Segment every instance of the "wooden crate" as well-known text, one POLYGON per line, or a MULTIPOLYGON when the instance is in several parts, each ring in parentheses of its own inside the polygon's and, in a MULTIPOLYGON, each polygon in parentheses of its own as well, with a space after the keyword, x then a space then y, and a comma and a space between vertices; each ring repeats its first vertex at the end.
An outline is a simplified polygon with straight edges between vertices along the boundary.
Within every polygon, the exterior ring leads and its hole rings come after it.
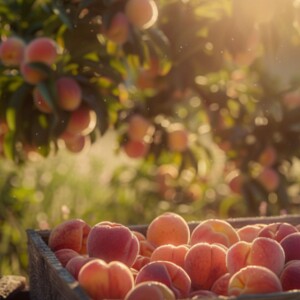
MULTIPOLYGON (((73 277, 60 263, 47 245, 50 231, 40 231, 29 229, 27 231, 28 243, 29 265, 30 299, 33 300, 91 300, 73 277)), ((263 217, 255 218, 242 218, 228 219, 226 220, 236 228, 239 228, 245 225, 260 223, 269 224, 275 222, 286 222, 295 225, 300 224, 300 215, 290 215, 286 216, 263 217)), ((286 292, 265 294, 246 295, 235 298, 242 300, 298 300, 300 299, 300 290, 286 292)), ((147 225, 134 225, 129 228, 145 234, 147 229, 147 225)), ((199 221, 188 223, 192 231, 199 223, 199 221)), ((225 299, 223 297, 219 299, 225 299)))

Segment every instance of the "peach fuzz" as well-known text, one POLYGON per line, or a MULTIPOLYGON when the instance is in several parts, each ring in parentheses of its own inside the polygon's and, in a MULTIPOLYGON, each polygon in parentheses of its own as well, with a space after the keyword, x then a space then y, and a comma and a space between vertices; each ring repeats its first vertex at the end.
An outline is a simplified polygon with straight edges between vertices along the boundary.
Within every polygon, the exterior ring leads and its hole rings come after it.
POLYGON ((133 289, 129 291, 125 298, 125 300, 174 300, 176 299, 174 294, 171 289, 164 284, 154 281, 149 281, 147 282, 142 282, 136 285, 133 289))
POLYGON ((275 223, 269 224, 262 228, 258 236, 261 237, 266 237, 271 238, 279 242, 285 237, 293 233, 298 232, 297 228, 294 226, 288 223, 281 222, 277 222, 275 223))
POLYGON ((189 139, 187 130, 180 125, 178 124, 173 124, 169 129, 167 136, 167 145, 171 152, 172 151, 177 152, 181 152, 186 151, 188 147, 189 139))
POLYGON ((255 239, 250 243, 240 241, 233 245, 228 249, 226 257, 226 262, 229 273, 234 274, 242 268, 249 265, 256 265, 265 267, 269 269, 275 273, 275 274, 279 275, 282 270, 284 266, 285 260, 285 254, 280 244, 276 241, 272 239, 263 237, 259 237, 255 239))
POLYGON ((282 285, 283 290, 286 291, 296 289, 300 290, 300 260, 292 260, 287 263, 286 264, 284 268, 279 277, 282 285))
POLYGON ((59 260, 63 267, 67 266, 66 265, 69 261, 70 260, 75 257, 80 256, 80 254, 72 249, 64 248, 65 249, 60 249, 54 252, 55 255, 58 260, 59 260))
POLYGON ((227 296, 228 296, 228 287, 229 281, 232 275, 229 273, 225 273, 225 274, 218 278, 213 284, 211 288, 211 291, 218 295, 227 296))
POLYGON ((97 258, 94 258, 90 257, 81 255, 78 255, 73 257, 66 263, 65 267, 68 272, 77 280, 78 280, 78 275, 81 269, 86 263, 95 259, 97 258))
POLYGON ((166 261, 170 261, 178 265, 183 268, 184 268, 184 264, 185 256, 189 249, 190 248, 186 245, 177 245, 177 246, 170 244, 165 244, 167 245, 162 245, 156 248, 153 252, 150 258, 151 261, 159 261, 161 260, 166 261))
POLYGON ((25 43, 21 38, 17 37, 10 37, 0 43, 0 61, 3 65, 8 66, 19 66, 23 60, 24 52, 26 44, 25 43))
POLYGON ((145 29, 149 28, 154 25, 158 17, 158 9, 156 4, 155 1, 151 0, 128 0, 125 6, 125 14, 127 17, 130 23, 140 29, 145 29))
POLYGON ((227 221, 218 219, 208 219, 203 221, 197 225, 195 229, 192 231, 190 244, 193 245, 200 242, 215 243, 219 243, 227 247, 229 247, 240 240, 236 230, 227 221))
POLYGON ((106 299, 124 299, 127 293, 133 288, 134 284, 134 279, 130 269, 126 265, 121 262, 115 261, 108 263, 100 259, 95 259, 91 261, 86 263, 81 269, 78 275, 78 280, 79 284, 83 287, 90 297, 95 300, 106 299))
POLYGON ((300 260, 300 253, 299 249, 300 241, 300 232, 295 232, 297 233, 293 233, 287 236, 280 241, 280 243, 285 253, 285 262, 287 262, 293 260, 300 260))
POLYGON ((53 111, 52 107, 50 106, 40 92, 37 86, 33 90, 33 100, 36 107, 39 111, 46 113, 52 113, 53 111))
POLYGON ((144 141, 145 137, 152 132, 153 132, 153 127, 150 121, 143 116, 139 114, 134 114, 129 118, 128 122, 128 126, 127 133, 130 140, 135 141, 144 141))
POLYGON ((144 157, 147 155, 149 148, 149 144, 146 143, 142 141, 136 141, 128 140, 127 142, 123 144, 122 148, 126 155, 130 158, 131 158, 135 159, 144 157))
POLYGON ((127 18, 125 14, 121 12, 117 12, 113 17, 110 23, 108 28, 104 28, 103 33, 108 39, 117 44, 122 45, 127 42, 127 41, 129 37, 129 23, 127 18))
POLYGON ((69 77, 63 76, 65 77, 60 77, 55 83, 57 91, 58 101, 58 106, 64 110, 68 111, 72 111, 76 109, 80 106, 82 99, 82 91, 80 86, 75 79, 69 77))
POLYGON ((234 274, 229 281, 228 288, 228 296, 237 296, 245 294, 253 294, 274 293, 282 291, 282 287, 279 279, 277 275, 269 269, 262 266, 248 266, 243 268, 234 274))
POLYGON ((259 232, 263 229, 262 228, 266 226, 265 224, 254 224, 252 225, 246 225, 240 228, 236 229, 237 232, 241 241, 250 242, 251 242, 257 237, 258 237, 259 232))
POLYGON ((97 121, 97 117, 95 112, 87 106, 86 105, 82 105, 75 110, 71 112, 70 113, 70 117, 67 124, 66 129, 69 133, 76 134, 86 135, 92 132, 96 126, 97 121))
POLYGON ((215 244, 201 243, 197 243, 189 249, 185 257, 184 268, 190 277, 192 282, 192 287, 195 289, 202 289, 209 290, 217 279, 223 275, 228 272, 226 265, 226 250, 222 246, 215 244))
POLYGON ((178 214, 170 212, 166 212, 158 216, 150 222, 149 227, 148 225, 146 236, 148 241, 157 247, 165 244, 180 245, 184 244, 188 244, 190 236, 190 230, 188 225, 184 218, 178 214))
POLYGON ((33 40, 26 46, 24 54, 24 60, 26 63, 35 62, 40 62, 50 66, 51 65, 56 61, 58 54, 57 50, 57 46, 54 40, 51 39, 46 37, 38 37, 33 40))
POLYGON ((48 78, 48 73, 41 69, 31 65, 27 63, 22 62, 20 66, 20 70, 21 74, 23 77, 24 81, 30 84, 35 85, 44 80, 47 78, 48 78))
POLYGON ((139 271, 135 280, 135 283, 138 284, 142 282, 151 281, 157 281, 167 285, 174 293, 177 298, 182 298, 187 297, 190 292, 191 288, 191 281, 188 275, 183 268, 171 262, 165 261, 154 261, 146 265, 139 271))
POLYGON ((54 251, 61 249, 66 248, 72 249, 80 254, 86 254, 86 241, 91 228, 86 222, 80 219, 70 219, 72 220, 65 221, 54 227, 50 233, 49 238, 48 244, 50 248, 54 251))
POLYGON ((87 241, 87 249, 89 256, 99 258, 107 262, 110 262, 116 260, 121 262, 131 267, 135 261, 139 253, 139 241, 129 228, 121 224, 110 222, 100 222, 92 227, 89 235, 87 241))

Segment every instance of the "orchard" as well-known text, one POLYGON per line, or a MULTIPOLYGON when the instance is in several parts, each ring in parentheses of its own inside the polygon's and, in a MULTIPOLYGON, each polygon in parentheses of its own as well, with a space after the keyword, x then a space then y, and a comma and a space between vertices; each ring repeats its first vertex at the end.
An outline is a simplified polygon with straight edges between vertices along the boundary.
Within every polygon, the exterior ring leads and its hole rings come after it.
MULTIPOLYGON (((20 256, 18 244, 22 236, 20 228, 36 222, 39 229, 48 229, 69 217, 89 219, 91 223, 103 219, 118 223, 135 224, 148 222, 164 211, 178 212, 189 220, 249 216, 263 216, 299 213, 300 100, 300 6, 297 0, 43 0, 9 0, 0 2, 0 158, 4 176, 0 181, 0 228, 3 233, 3 249, 20 256), (120 157, 128 162, 123 168, 118 166, 112 174, 99 168, 101 159, 105 160, 108 152, 112 155, 106 164, 113 165, 120 157), (67 157, 82 157, 82 161, 72 167, 66 166, 67 157), (89 153, 99 145, 103 148, 96 161, 89 153), (52 167, 48 170, 40 170, 47 160, 52 167), (108 140, 115 145, 114 149, 101 142, 108 140), (91 158, 91 167, 86 163, 91 158)), ((185 241, 178 241, 178 260, 187 250, 185 241)), ((223 258, 224 248, 210 246, 205 251, 217 251, 223 258)), ((170 291, 157 284, 157 292, 173 295, 170 291)), ((154 250, 150 244, 140 241, 145 252, 154 250)), ((249 244, 241 244, 237 251, 250 251, 249 244)), ((112 267, 128 274, 128 270, 118 264, 112 267)), ((103 262, 97 261, 95 268, 108 268, 103 262)), ((250 229, 253 235, 261 228, 257 226, 250 229)), ((168 250, 162 249, 159 255, 168 255, 168 250)), ((140 259, 135 264, 144 264, 147 259, 140 259)), ((236 243, 236 233, 232 233, 231 239, 236 243)), ((21 264, 25 269, 27 261, 25 257, 21 264)))

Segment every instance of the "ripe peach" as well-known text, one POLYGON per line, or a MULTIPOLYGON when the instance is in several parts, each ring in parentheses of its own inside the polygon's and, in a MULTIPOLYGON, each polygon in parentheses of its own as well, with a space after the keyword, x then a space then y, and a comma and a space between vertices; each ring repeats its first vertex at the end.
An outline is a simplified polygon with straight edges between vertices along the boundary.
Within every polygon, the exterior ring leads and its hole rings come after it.
POLYGON ((127 18, 124 13, 120 12, 118 12, 112 19, 110 25, 109 23, 109 28, 104 28, 103 33, 108 39, 116 43, 117 44, 122 45, 127 42, 127 41, 129 37, 129 23, 127 18))
POLYGON ((33 97, 34 103, 38 110, 45 113, 52 113, 53 111, 52 107, 51 107, 42 95, 39 90, 38 87, 35 87, 33 90, 33 97))
POLYGON ((228 296, 237 296, 245 294, 255 294, 270 293, 274 293, 282 291, 282 287, 279 279, 276 274, 267 268, 260 266, 248 266, 243 268, 234 274, 229 281, 228 288, 228 296))
POLYGON ((131 23, 135 26, 140 29, 146 29, 154 25, 154 24, 157 20, 158 16, 158 9, 156 4, 155 1, 151 0, 128 0, 125 6, 125 13, 130 23, 131 23))
POLYGON ((132 268, 138 271, 147 264, 150 263, 150 257, 141 255, 142 254, 138 254, 136 259, 132 266, 132 268))
POLYGON ((215 243, 219 243, 227 247, 229 247, 240 240, 236 230, 230 225, 227 221, 218 219, 208 219, 203 221, 197 225, 195 229, 192 231, 190 244, 193 245, 200 242, 215 243))
POLYGON ((297 232, 298 232, 297 228, 294 226, 288 223, 282 222, 277 222, 275 223, 269 224, 265 226, 265 227, 261 229, 258 235, 260 237, 266 237, 271 238, 279 242, 285 237, 290 234, 297 232))
POLYGON ((128 128, 127 133, 130 140, 135 141, 145 141, 145 137, 153 132, 153 127, 150 121, 141 115, 139 114, 133 114, 129 119, 128 124, 128 128))
POLYGON ((149 227, 148 225, 146 236, 148 241, 156 246, 156 247, 165 244, 179 245, 184 244, 188 244, 190 236, 190 231, 189 227, 187 223, 182 216, 175 213, 170 212, 166 212, 158 216, 150 222, 149 227))
POLYGON ((155 248, 153 244, 148 241, 145 236, 141 233, 136 231, 132 231, 134 235, 138 238, 140 246, 139 254, 143 256, 150 257, 155 248))
POLYGON ((128 140, 123 146, 122 148, 123 150, 129 158, 131 158, 135 159, 144 157, 147 155, 149 148, 149 144, 146 143, 141 141, 136 141, 128 140))
POLYGON ((78 275, 82 267, 88 262, 97 258, 95 258, 90 257, 81 255, 77 255, 77 256, 72 257, 65 265, 66 270, 77 280, 78 280, 78 275))
POLYGON ((251 225, 246 225, 242 227, 237 229, 237 232, 241 241, 250 242, 251 242, 257 237, 259 233, 265 225, 266 224, 255 224, 251 225))
POLYGON ((188 133, 187 130, 180 125, 176 124, 173 124, 173 126, 170 126, 167 137, 167 145, 168 147, 171 151, 180 152, 187 150, 189 141, 188 133))
POLYGON ((66 149, 73 153, 79 153, 89 148, 91 144, 90 136, 86 135, 82 135, 78 134, 79 135, 73 135, 75 136, 71 139, 65 140, 65 143, 66 149))
POLYGON ((192 287, 195 289, 204 289, 209 290, 217 279, 226 273, 227 273, 226 260, 226 250, 222 246, 215 244, 201 243, 197 243, 190 248, 185 257, 184 268, 190 277, 192 282, 192 287))
POLYGON ((146 282, 142 282, 136 285, 133 289, 129 291, 125 298, 125 300, 174 300, 176 299, 174 294, 172 290, 166 285, 156 281, 148 281, 146 282))
POLYGON ((68 111, 72 111, 78 108, 81 103, 82 99, 82 93, 80 85, 78 84, 76 80, 70 77, 60 77, 56 82, 56 86, 58 99, 58 103, 59 107, 63 109, 68 111))
POLYGON ((257 265, 265 267, 271 270, 278 275, 282 270, 284 266, 285 260, 285 255, 283 249, 280 244, 276 241, 272 239, 263 237, 259 237, 255 239, 250 243, 242 241, 237 242, 228 249, 226 257, 226 262, 229 274, 234 274, 242 268, 248 265, 257 265))
POLYGON ((211 288, 211 291, 218 295, 227 296, 228 296, 228 287, 229 281, 231 277, 231 274, 229 273, 225 273, 225 274, 218 278, 213 284, 211 288))
POLYGON ((9 37, 9 38, 3 41, 0 45, 0 61, 3 65, 8 66, 19 66, 21 63, 23 59, 25 46, 25 43, 21 38, 17 37, 9 37))
POLYGON ((58 260, 59 260, 63 267, 65 267, 69 260, 73 259, 72 258, 80 256, 80 254, 72 249, 64 248, 65 249, 60 249, 54 252, 55 255, 58 260))
POLYGON ((154 261, 144 266, 138 273, 135 282, 137 284, 147 281, 157 281, 167 285, 174 293, 176 297, 180 298, 181 297, 183 298, 188 296, 191 288, 191 281, 188 275, 184 270, 184 269, 171 262, 165 261, 154 261))
POLYGON ((95 112, 87 106, 86 105, 82 105, 75 110, 71 112, 70 111, 70 116, 66 129, 69 132, 75 134, 87 135, 93 131, 96 125, 97 121, 97 117, 95 112))
POLYGON ((282 285, 283 290, 286 291, 296 289, 300 289, 300 260, 292 260, 287 263, 286 264, 284 268, 279 277, 282 285))
POLYGON ((218 299, 218 295, 212 291, 208 290, 195 290, 197 291, 192 291, 189 295, 188 299, 197 300, 202 300, 200 299, 207 300, 211 299, 213 300, 218 299))
POLYGON ((48 77, 48 73, 41 69, 42 68, 37 68, 27 63, 22 62, 20 67, 20 71, 23 77, 24 81, 30 84, 35 85, 44 80, 48 77))
POLYGON ((62 222, 51 230, 50 234, 48 244, 50 248, 54 251, 61 249, 66 248, 72 249, 80 254, 86 254, 86 243, 87 237, 91 229, 89 225, 84 221, 80 219, 73 219, 62 222))
POLYGON ((78 280, 79 284, 83 287, 90 297, 96 300, 105 299, 124 299, 127 293, 132 289, 134 285, 134 281, 133 276, 128 266, 118 261, 114 261, 107 263, 100 259, 95 259, 83 265, 78 275, 78 280))
POLYGON ((99 258, 107 262, 110 262, 116 260, 120 261, 128 266, 132 266, 137 257, 139 253, 139 242, 135 235, 131 231, 128 227, 117 223, 109 222, 100 222, 92 227, 87 241, 87 248, 89 256, 99 258))
POLYGON ((24 59, 26 63, 33 62, 40 62, 50 66, 51 65, 56 61, 58 54, 57 50, 57 46, 54 40, 51 39, 46 37, 38 37, 33 40, 26 46, 24 54, 24 59))
POLYGON ((280 181, 280 179, 278 173, 273 169, 269 167, 266 167, 262 169, 262 170, 256 178, 259 183, 269 192, 273 192, 278 188, 280 181))
POLYGON ((241 194, 243 186, 245 181, 245 177, 243 174, 237 173, 234 170, 233 172, 229 174, 227 179, 228 181, 228 185, 230 189, 233 193, 240 194, 241 194))
POLYGON ((160 261, 158 260, 166 261, 170 261, 178 265, 183 268, 184 268, 184 264, 185 256, 189 249, 187 245, 177 245, 177 246, 170 244, 165 244, 167 245, 162 245, 156 248, 153 252, 150 258, 151 261, 160 261))
POLYGON ((300 260, 300 253, 299 249, 300 241, 300 232, 295 232, 297 233, 293 233, 287 236, 280 241, 280 245, 281 245, 285 253, 285 262, 287 262, 291 260, 300 260))

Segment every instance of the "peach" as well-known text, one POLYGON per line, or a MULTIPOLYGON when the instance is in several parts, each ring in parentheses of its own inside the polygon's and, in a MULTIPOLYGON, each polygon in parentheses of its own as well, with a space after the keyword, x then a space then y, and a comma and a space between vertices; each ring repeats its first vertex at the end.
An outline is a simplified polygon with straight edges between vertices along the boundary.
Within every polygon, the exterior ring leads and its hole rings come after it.
POLYGON ((90 257, 81 255, 77 255, 77 256, 72 257, 65 265, 66 270, 77 280, 78 280, 78 275, 81 269, 86 263, 95 259, 97 258, 94 258, 90 257))
POLYGON ((138 254, 136 259, 132 266, 132 268, 138 271, 143 267, 150 262, 150 257, 141 255, 142 254, 138 254))
POLYGON ((296 289, 300 290, 300 260, 292 260, 287 263, 286 264, 284 268, 279 277, 282 285, 283 290, 286 291, 296 289))
POLYGON ((207 300, 211 299, 213 300, 218 299, 218 295, 215 293, 209 290, 195 290, 197 291, 192 291, 189 295, 189 299, 196 300, 202 300, 200 299, 207 300))
POLYGON ((32 64, 22 62, 20 67, 20 71, 23 77, 24 81, 30 84, 35 85, 44 80, 47 78, 48 78, 48 72, 47 72, 41 68, 34 66, 30 65, 32 64))
POLYGON ((146 236, 148 241, 157 247, 164 244, 170 244, 175 245, 188 244, 190 236, 190 230, 188 225, 184 218, 178 214, 170 212, 166 212, 158 216, 150 222, 149 227, 148 225, 146 236))
POLYGON ((34 103, 38 110, 45 113, 52 113, 53 111, 52 107, 50 106, 46 100, 42 95, 39 90, 38 87, 35 87, 33 90, 33 97, 34 103))
POLYGON ((191 235, 191 239, 190 244, 193 245, 200 242, 215 243, 219 243, 227 247, 229 247, 235 243, 239 241, 239 237, 237 233, 236 229, 233 228, 231 224, 224 220, 216 219, 207 219, 207 220, 200 222, 193 231, 191 235))
POLYGON ((129 158, 131 158, 135 159, 144 157, 147 155, 149 148, 149 144, 146 143, 142 141, 134 141, 128 140, 127 142, 123 144, 123 150, 129 158))
POLYGON ((92 227, 89 235, 87 241, 87 248, 89 256, 99 258, 107 262, 117 260, 131 267, 136 259, 139 252, 139 241, 129 228, 121 224, 110 222, 100 222, 92 227))
POLYGON ((229 281, 231 277, 231 274, 229 273, 225 273, 225 274, 218 278, 213 284, 211 288, 211 291, 218 295, 227 296, 228 296, 228 287, 229 281))
POLYGON ((270 167, 276 162, 277 156, 277 152, 273 146, 269 145, 262 151, 258 158, 258 162, 262 165, 266 167, 270 167))
POLYGON ((35 62, 40 62, 50 66, 51 65, 56 61, 58 54, 57 50, 57 46, 54 40, 51 39, 46 37, 38 37, 33 40, 26 46, 24 54, 24 60, 26 63, 35 62))
POLYGON ((167 245, 162 245, 156 248, 153 252, 150 258, 151 261, 157 261, 161 260, 166 261, 170 261, 178 265, 183 268, 184 268, 184 262, 185 256, 189 249, 187 245, 177 245, 177 246, 170 244, 165 244, 167 245))
POLYGON ((180 125, 178 124, 174 124, 169 128, 167 136, 167 145, 170 150, 170 151, 179 152, 184 152, 188 147, 189 139, 187 130, 180 125))
POLYGON ((285 262, 287 262, 291 260, 300 260, 300 253, 299 249, 300 241, 300 232, 295 232, 297 233, 293 233, 287 236, 280 241, 280 243, 285 253, 285 262))
POLYGON ((151 0, 128 0, 125 6, 125 14, 127 17, 130 23, 140 29, 145 29, 149 28, 154 25, 154 24, 157 20, 158 16, 158 9, 156 4, 155 1, 151 0))
POLYGON ((125 300, 174 300, 176 299, 174 294, 171 289, 164 284, 154 281, 149 281, 147 282, 142 282, 136 285, 133 289, 129 291, 125 298, 125 300))
POLYGON ((266 167, 262 169, 262 170, 258 175, 256 179, 268 192, 273 192, 278 188, 280 181, 279 175, 278 174, 275 170, 270 167, 266 167))
POLYGON ((122 263, 123 262, 115 261, 108 263, 100 259, 95 259, 88 262, 82 266, 80 271, 78 275, 78 282, 85 290, 91 298, 96 300, 105 299, 124 299, 128 292, 133 288, 134 284, 134 279, 129 267, 122 263))
POLYGON ((97 117, 95 112, 87 106, 86 105, 82 105, 75 110, 71 112, 70 113, 70 117, 68 123, 65 130, 71 133, 76 134, 86 135, 90 133, 95 129, 97 121, 97 117))
POLYGON ((53 228, 51 232, 50 232, 48 244, 50 248, 54 251, 61 249, 66 248, 72 249, 80 254, 86 254, 86 245, 87 237, 91 229, 91 227, 84 221, 80 219, 72 219, 63 222, 53 228))
POLYGON ((277 275, 269 269, 262 266, 248 266, 243 268, 234 274, 229 281, 228 288, 228 296, 237 296, 245 294, 253 294, 274 293, 282 291, 282 287, 279 279, 277 275))
POLYGON ((153 132, 153 127, 150 121, 141 115, 139 114, 133 114, 129 119, 128 124, 128 128, 127 133, 130 140, 135 141, 145 141, 145 137, 153 132))
POLYGON ((285 237, 290 234, 297 232, 298 232, 297 228, 294 226, 288 223, 282 222, 278 222, 270 224, 269 224, 265 226, 265 227, 261 229, 258 235, 260 237, 266 237, 274 239, 279 242, 285 237))
POLYGON ((250 243, 240 241, 230 247, 227 252, 226 259, 227 268, 229 273, 234 274, 242 268, 249 265, 257 265, 265 267, 269 269, 278 275, 282 270, 284 266, 285 260, 285 254, 280 244, 276 241, 272 239, 263 237, 257 237, 250 243))
POLYGON ((127 42, 127 41, 129 37, 129 23, 127 18, 125 14, 121 12, 119 12, 114 15, 108 28, 104 28, 103 33, 108 39, 116 43, 117 44, 122 45, 127 42))
POLYGON ((64 248, 65 249, 60 249, 54 252, 55 255, 58 260, 59 260, 63 267, 67 266, 66 265, 69 261, 70 260, 75 257, 80 256, 80 254, 72 249, 64 248))
POLYGON ((258 238, 259 233, 265 225, 266 224, 255 224, 251 225, 246 225, 240 228, 236 229, 238 234, 241 241, 252 242, 257 236, 258 238))
POLYGON ((168 286, 174 293, 177 298, 182 298, 187 297, 190 292, 191 286, 191 281, 188 275, 184 270, 184 269, 171 262, 165 261, 154 261, 144 266, 138 273, 135 282, 137 284, 148 281, 157 281, 162 283, 168 286))
POLYGON ((197 243, 190 248, 185 257, 184 268, 190 277, 192 282, 192 287, 195 289, 202 289, 209 290, 217 279, 226 273, 227 273, 226 260, 226 250, 222 246, 215 244, 201 243, 197 243))
POLYGON ((234 171, 229 174, 227 179, 228 183, 228 185, 230 189, 233 193, 240 194, 242 193, 242 189, 245 182, 245 175, 243 174, 237 173, 234 171))
POLYGON ((91 143, 90 137, 87 135, 83 135, 77 134, 79 135, 73 135, 75 136, 71 139, 65 140, 65 143, 66 149, 73 153, 79 153, 90 147, 91 143))
POLYGON ((3 65, 8 66, 20 66, 21 63, 23 59, 25 47, 25 43, 21 38, 17 37, 9 37, 9 38, 3 41, 0 45, 0 61, 3 65))
POLYGON ((56 81, 56 85, 58 100, 58 106, 64 110, 68 111, 72 111, 76 109, 80 106, 82 99, 82 91, 80 86, 75 79, 74 79, 70 77, 61 77, 56 81))

